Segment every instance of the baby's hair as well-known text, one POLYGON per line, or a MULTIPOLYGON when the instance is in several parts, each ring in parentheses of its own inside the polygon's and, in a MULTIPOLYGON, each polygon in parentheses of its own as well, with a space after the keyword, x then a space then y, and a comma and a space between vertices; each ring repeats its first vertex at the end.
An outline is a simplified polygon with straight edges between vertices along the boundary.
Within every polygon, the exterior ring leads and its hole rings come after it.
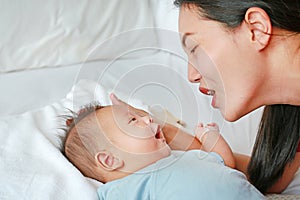
POLYGON ((63 149, 63 153, 68 160, 79 169, 83 175, 93 178, 98 180, 102 178, 96 176, 98 175, 93 171, 96 166, 94 159, 94 151, 97 145, 97 135, 98 131, 97 127, 93 126, 95 118, 90 115, 94 112, 105 107, 106 106, 102 106, 97 102, 93 102, 83 106, 77 113, 72 111, 70 116, 65 116, 66 122, 66 135, 64 144, 63 149))
POLYGON ((69 129, 72 129, 75 125, 77 123, 80 121, 88 115, 93 112, 106 106, 99 105, 101 104, 100 103, 96 101, 97 102, 92 102, 85 105, 76 113, 76 112, 69 110, 70 111, 72 115, 70 116, 66 116, 66 124, 69 129))
POLYGON ((94 101, 80 107, 79 111, 77 112, 74 111, 68 108, 66 108, 66 112, 70 114, 60 115, 59 117, 66 122, 64 124, 61 128, 58 128, 66 133, 66 135, 63 140, 63 145, 62 152, 65 156, 65 142, 68 136, 70 131, 75 127, 76 123, 78 123, 87 116, 95 111, 104 107, 98 101, 94 101))

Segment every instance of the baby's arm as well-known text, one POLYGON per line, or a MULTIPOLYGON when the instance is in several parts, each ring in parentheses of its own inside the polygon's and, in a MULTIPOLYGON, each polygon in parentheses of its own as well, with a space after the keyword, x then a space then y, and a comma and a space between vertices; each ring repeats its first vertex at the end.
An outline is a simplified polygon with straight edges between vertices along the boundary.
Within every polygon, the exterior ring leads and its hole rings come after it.
POLYGON ((233 155, 232 151, 228 144, 219 132, 218 124, 212 123, 205 126, 201 123, 197 127, 195 135, 199 140, 202 144, 202 145, 201 149, 207 152, 215 152, 219 154, 223 159, 225 163, 226 166, 233 168, 235 168, 235 159, 233 155))
POLYGON ((190 134, 185 132, 179 128, 173 125, 166 123, 162 126, 162 129, 165 137, 168 144, 171 148, 173 150, 180 150, 185 151, 189 150, 198 149, 198 151, 201 147, 201 144, 198 139, 197 139, 193 136, 190 134))

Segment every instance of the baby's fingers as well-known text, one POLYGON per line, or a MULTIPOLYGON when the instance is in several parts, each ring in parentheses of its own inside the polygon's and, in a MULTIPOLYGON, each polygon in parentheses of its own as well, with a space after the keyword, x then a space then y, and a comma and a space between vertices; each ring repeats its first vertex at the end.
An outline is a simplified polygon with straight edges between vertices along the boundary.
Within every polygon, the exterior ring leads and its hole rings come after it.
POLYGON ((215 123, 213 122, 206 125, 206 127, 210 129, 210 130, 219 131, 219 126, 215 123))
POLYGON ((211 129, 208 129, 205 125, 204 127, 203 123, 199 123, 197 127, 196 128, 195 132, 195 136, 201 143, 202 137, 211 129))

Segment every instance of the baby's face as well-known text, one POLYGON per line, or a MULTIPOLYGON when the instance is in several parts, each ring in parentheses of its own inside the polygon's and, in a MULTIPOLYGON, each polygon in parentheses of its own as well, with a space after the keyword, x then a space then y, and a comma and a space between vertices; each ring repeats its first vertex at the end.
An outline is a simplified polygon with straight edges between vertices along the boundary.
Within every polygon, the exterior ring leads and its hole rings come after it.
POLYGON ((154 122, 149 115, 142 112, 137 112, 130 109, 129 111, 128 107, 121 105, 114 105, 97 110, 98 121, 107 137, 110 141, 112 145, 122 151, 130 154, 137 155, 141 155, 141 154, 145 157, 149 157, 150 160, 155 161, 167 156, 170 154, 170 149, 166 142, 160 125, 154 122))

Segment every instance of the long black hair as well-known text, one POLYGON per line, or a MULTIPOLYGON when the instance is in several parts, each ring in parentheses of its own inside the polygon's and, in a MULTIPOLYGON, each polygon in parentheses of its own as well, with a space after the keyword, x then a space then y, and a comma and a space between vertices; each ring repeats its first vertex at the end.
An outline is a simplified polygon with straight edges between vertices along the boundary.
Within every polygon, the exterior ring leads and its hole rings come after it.
POLYGON ((249 179, 253 185, 257 187, 264 194, 282 175, 286 165, 293 161, 299 144, 300 130, 300 106, 284 105, 270 105, 265 107, 254 146, 250 162, 248 166, 248 173, 249 179))
MULTIPOLYGON (((249 178, 253 185, 257 187, 263 194, 282 176, 285 166, 294 159, 299 142, 300 126, 300 106, 284 105, 270 105, 265 107, 264 113, 260 123, 260 126, 248 168, 248 172, 249 178)), ((269 16, 273 26, 279 28, 298 34, 300 33, 300 0, 225 0, 175 0, 174 4, 179 7, 192 5, 197 7, 200 15, 208 19, 220 22, 228 29, 233 29, 239 26, 243 21, 247 10, 252 7, 258 7, 263 9, 269 16)))

